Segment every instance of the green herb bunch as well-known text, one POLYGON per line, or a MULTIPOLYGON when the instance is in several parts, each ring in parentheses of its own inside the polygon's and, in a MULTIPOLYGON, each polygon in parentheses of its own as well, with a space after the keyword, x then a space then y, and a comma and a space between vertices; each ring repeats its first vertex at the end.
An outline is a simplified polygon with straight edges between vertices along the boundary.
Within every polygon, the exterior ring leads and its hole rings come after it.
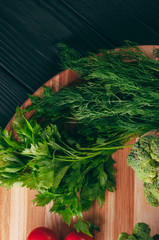
MULTIPOLYGON (((65 69, 70 69, 78 73, 82 80, 81 83, 76 86, 63 88, 63 90, 58 92, 52 102, 53 106, 56 100, 56 108, 62 112, 65 108, 70 108, 70 112, 77 121, 90 125, 97 129, 99 133, 129 131, 130 133, 135 132, 145 133, 154 129, 159 129, 159 79, 159 61, 151 58, 149 56, 136 46, 128 46, 115 50, 101 50, 99 54, 90 53, 88 57, 81 57, 75 50, 63 45, 61 47, 61 56, 62 64, 65 69)), ((154 59, 159 51, 154 50, 154 59)))
POLYGON ((12 136, 12 132, 8 132, 5 130, 1 130, 0 139, 0 186, 5 186, 9 188, 13 186, 17 183, 27 187, 39 191, 34 201, 38 206, 43 206, 53 201, 53 205, 50 211, 53 212, 57 212, 68 225, 70 225, 72 217, 77 217, 77 222, 75 223, 75 227, 78 231, 82 231, 89 234, 89 223, 83 219, 82 214, 83 211, 87 211, 91 206, 93 201, 97 200, 99 206, 101 207, 105 200, 105 191, 115 191, 115 172, 113 167, 114 161, 111 156, 118 148, 122 148, 125 146, 119 146, 121 138, 111 142, 99 141, 90 148, 82 148, 78 145, 74 147, 62 140, 61 136, 56 126, 57 125, 50 124, 43 128, 33 119, 27 120, 19 108, 17 108, 16 120, 13 124, 13 129, 16 134, 16 138, 12 136), (119 145, 113 148, 115 142, 119 145))
MULTIPOLYGON (((131 47, 129 46, 121 48, 117 50, 101 50, 99 56, 91 52, 88 57, 82 57, 74 50, 62 44, 61 53, 61 58, 63 67, 77 72, 81 80, 75 85, 70 85, 55 93, 49 88, 45 87, 43 96, 38 97, 30 96, 33 103, 30 109, 36 109, 36 117, 40 117, 45 115, 45 120, 51 121, 61 127, 60 124, 64 122, 69 122, 71 117, 77 123, 75 130, 79 137, 82 135, 81 143, 83 143, 83 139, 88 140, 87 144, 99 137, 110 139, 116 135, 122 134, 131 135, 135 134, 140 136, 145 133, 152 130, 159 129, 159 72, 159 61, 152 59, 148 56, 142 50, 135 46, 131 47)), ((154 49, 154 58, 158 52, 154 49)))

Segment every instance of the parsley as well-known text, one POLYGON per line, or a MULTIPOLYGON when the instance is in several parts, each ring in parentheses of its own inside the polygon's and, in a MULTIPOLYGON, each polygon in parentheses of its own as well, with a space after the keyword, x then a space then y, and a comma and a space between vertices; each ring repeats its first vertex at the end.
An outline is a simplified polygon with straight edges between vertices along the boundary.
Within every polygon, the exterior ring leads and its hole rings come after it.
POLYGON ((82 212, 88 210, 91 206, 93 201, 97 200, 100 207, 105 202, 105 190, 114 191, 115 189, 115 172, 113 168, 114 161, 111 156, 118 148, 122 148, 123 146, 112 147, 112 143, 107 143, 99 140, 89 148, 83 148, 78 144, 76 146, 67 143, 61 136, 56 125, 50 124, 43 128, 39 125, 35 119, 27 120, 19 108, 17 108, 16 120, 13 124, 13 129, 16 133, 16 139, 10 131, 9 133, 5 130, 1 130, 0 145, 1 150, 0 159, 0 186, 6 186, 9 190, 16 182, 31 189, 35 189, 38 193, 33 201, 39 206, 44 206, 50 202, 54 202, 50 210, 52 212, 57 212, 68 225, 70 225, 72 218, 78 218, 75 227, 78 231, 82 231, 88 234, 89 232, 89 224, 83 219, 82 212))

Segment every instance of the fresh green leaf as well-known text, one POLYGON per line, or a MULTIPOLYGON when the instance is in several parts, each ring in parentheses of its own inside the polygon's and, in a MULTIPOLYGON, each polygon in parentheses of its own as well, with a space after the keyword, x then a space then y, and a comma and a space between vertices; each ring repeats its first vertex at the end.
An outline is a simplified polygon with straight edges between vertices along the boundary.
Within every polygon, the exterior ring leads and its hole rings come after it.
POLYGON ((70 226, 72 218, 72 212, 70 213, 69 214, 68 210, 64 210, 62 216, 62 220, 68 224, 66 225, 69 225, 70 226))
POLYGON ((70 166, 66 166, 58 170, 58 172, 55 172, 54 179, 54 183, 53 188, 56 189, 59 185, 67 171, 69 167, 70 166))
POLYGON ((92 236, 90 233, 88 224, 87 224, 84 222, 83 222, 79 217, 77 221, 74 225, 75 229, 76 227, 77 232, 83 231, 82 232, 84 233, 90 235, 88 236, 92 236))

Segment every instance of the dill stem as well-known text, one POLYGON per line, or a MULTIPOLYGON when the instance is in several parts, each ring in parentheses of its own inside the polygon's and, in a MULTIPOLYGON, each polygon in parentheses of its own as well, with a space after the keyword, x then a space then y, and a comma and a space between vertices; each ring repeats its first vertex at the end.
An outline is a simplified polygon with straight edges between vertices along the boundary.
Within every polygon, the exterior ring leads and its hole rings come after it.
POLYGON ((128 147, 132 147, 134 145, 132 144, 128 145, 118 146, 113 147, 101 148, 81 148, 81 150, 92 150, 96 151, 103 150, 107 150, 120 149, 128 147))

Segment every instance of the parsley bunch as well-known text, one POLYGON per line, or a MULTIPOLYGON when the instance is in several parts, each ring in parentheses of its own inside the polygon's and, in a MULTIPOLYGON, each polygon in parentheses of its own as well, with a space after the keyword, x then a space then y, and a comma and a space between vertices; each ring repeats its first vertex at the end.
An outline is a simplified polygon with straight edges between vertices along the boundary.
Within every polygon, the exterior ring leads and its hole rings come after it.
POLYGON ((43 128, 33 119, 27 120, 19 108, 17 108, 16 120, 13 124, 13 129, 16 134, 16 138, 12 135, 12 131, 8 133, 6 130, 1 130, 0 139, 0 186, 12 187, 16 182, 31 189, 35 189, 38 193, 33 201, 39 206, 43 206, 53 201, 53 205, 50 211, 53 212, 57 212, 68 225, 70 225, 72 217, 77 217, 77 221, 75 224, 75 228, 79 231, 89 234, 89 223, 84 220, 81 213, 88 210, 91 206, 93 201, 97 200, 99 207, 105 202, 105 190, 114 191, 115 189, 115 172, 113 168, 114 161, 111 156, 118 148, 122 148, 124 146, 119 146, 121 139, 117 139, 111 142, 107 142, 99 140, 89 148, 83 148, 78 144, 74 147, 73 147, 62 139, 56 125, 50 124, 43 128), (115 142, 118 146, 114 147, 115 142))

